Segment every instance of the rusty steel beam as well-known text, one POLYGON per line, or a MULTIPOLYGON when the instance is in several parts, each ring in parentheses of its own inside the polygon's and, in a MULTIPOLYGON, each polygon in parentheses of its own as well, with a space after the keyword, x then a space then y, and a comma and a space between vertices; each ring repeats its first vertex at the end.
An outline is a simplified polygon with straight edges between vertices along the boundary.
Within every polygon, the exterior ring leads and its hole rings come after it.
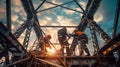
MULTIPOLYGON (((115 66, 116 66, 116 64, 115 60, 113 56, 60 56, 61 59, 65 59, 63 60, 67 62, 64 63, 68 66, 66 67, 72 67, 76 66, 81 67, 79 66, 83 67, 81 66, 85 67, 83 66, 92 67, 103 66, 107 67, 112 66, 110 67, 115 66)), ((59 64, 58 60, 57 62, 57 58, 55 55, 53 56, 41 57, 37 56, 39 57, 35 56, 39 59, 41 59, 47 62, 56 63, 54 64, 59 64)))
POLYGON ((46 63, 53 66, 58 67, 64 67, 60 65, 59 64, 53 63, 49 61, 43 60, 45 59, 35 58, 37 60, 41 62, 46 63))
POLYGON ((102 56, 107 55, 108 55, 112 53, 114 51, 116 51, 120 49, 120 32, 119 34, 109 41, 106 45, 101 48, 98 52, 99 55, 104 55, 102 56))
POLYGON ((30 59, 30 57, 26 57, 28 58, 21 59, 12 63, 5 66, 6 67, 12 66, 20 63, 26 61, 30 59))
POLYGON ((12 53, 18 55, 16 54, 21 54, 21 56, 23 52, 24 54, 26 51, 24 48, 12 34, 4 25, 4 23, 3 25, 1 21, 0 24, 0 34, 4 39, 5 40, 8 47, 8 51, 9 49, 12 53))

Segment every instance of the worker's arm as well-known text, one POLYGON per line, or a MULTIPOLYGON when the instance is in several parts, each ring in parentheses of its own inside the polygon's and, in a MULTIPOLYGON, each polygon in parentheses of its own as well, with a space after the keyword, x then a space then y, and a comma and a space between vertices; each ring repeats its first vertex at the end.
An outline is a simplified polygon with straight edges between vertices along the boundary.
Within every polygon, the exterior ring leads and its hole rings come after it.
POLYGON ((73 37, 75 37, 79 35, 75 33, 74 33, 72 34, 68 34, 73 37))

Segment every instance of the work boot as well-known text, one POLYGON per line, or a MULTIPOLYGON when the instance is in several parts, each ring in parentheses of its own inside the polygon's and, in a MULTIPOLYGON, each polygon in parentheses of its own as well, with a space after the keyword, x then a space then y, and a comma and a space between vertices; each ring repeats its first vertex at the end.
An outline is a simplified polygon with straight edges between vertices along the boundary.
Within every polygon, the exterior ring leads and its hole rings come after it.
POLYGON ((83 49, 80 49, 79 51, 79 55, 82 56, 83 54, 83 49))
POLYGON ((89 52, 88 48, 85 48, 85 50, 87 54, 86 56, 90 56, 90 52, 89 52))

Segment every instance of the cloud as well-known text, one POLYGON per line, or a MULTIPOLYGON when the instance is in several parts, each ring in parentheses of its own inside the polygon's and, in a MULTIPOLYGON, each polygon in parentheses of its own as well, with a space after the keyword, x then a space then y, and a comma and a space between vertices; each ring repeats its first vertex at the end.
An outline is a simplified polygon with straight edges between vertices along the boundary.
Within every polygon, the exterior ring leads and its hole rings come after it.
POLYGON ((53 5, 48 3, 44 3, 46 4, 43 4, 43 6, 45 9, 55 6, 53 5))
POLYGON ((84 10, 85 8, 87 3, 83 1, 80 1, 79 3, 83 8, 84 10))
POLYGON ((75 13, 75 11, 65 9, 64 12, 67 14, 71 15, 75 13))
POLYGON ((16 6, 21 6, 21 1, 19 0, 13 0, 13 4, 16 6))
POLYGON ((19 16, 15 15, 14 16, 13 14, 11 19, 13 22, 17 21, 19 16))
POLYGON ((57 22, 62 26, 71 26, 78 25, 71 20, 73 19, 66 18, 62 16, 57 16, 57 22))
POLYGON ((6 1, 4 0, 0 0, 0 21, 4 22, 4 20, 6 17, 6 3, 5 5, 6 1))
POLYGON ((60 0, 51 0, 51 2, 57 4, 61 4, 60 0))
POLYGON ((5 12, 6 12, 4 7, 0 7, 0 20, 2 20, 5 16, 5 12))
POLYGON ((47 21, 51 21, 53 19, 49 17, 45 17, 45 18, 47 21))
POLYGON ((42 20, 39 20, 40 25, 47 25, 49 23, 44 19, 40 19, 42 20))
POLYGON ((59 24, 55 22, 51 23, 52 26, 59 26, 59 24))

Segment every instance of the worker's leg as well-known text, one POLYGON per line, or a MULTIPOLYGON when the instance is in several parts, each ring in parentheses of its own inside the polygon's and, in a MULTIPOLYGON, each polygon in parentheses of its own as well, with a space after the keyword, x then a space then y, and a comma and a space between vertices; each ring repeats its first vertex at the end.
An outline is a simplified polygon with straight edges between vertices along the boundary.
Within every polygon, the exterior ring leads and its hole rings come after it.
POLYGON ((62 56, 64 56, 64 48, 65 48, 63 44, 61 47, 62 56))
POLYGON ((68 45, 66 46, 66 50, 67 56, 71 55, 69 53, 69 46, 68 45))
POLYGON ((85 41, 82 45, 83 48, 87 54, 87 56, 90 56, 90 53, 87 47, 85 41))
POLYGON ((41 48, 41 51, 45 50, 44 49, 44 45, 42 41, 41 43, 40 41, 39 48, 41 48))
POLYGON ((72 55, 75 53, 75 49, 77 44, 78 44, 78 39, 76 38, 74 38, 72 43, 69 49, 69 54, 72 55))
POLYGON ((65 40, 64 45, 65 49, 66 47, 66 52, 67 56, 70 55, 69 52, 69 44, 67 40, 65 40))
POLYGON ((82 56, 83 54, 83 47, 80 43, 78 47, 79 47, 79 55, 82 56))

